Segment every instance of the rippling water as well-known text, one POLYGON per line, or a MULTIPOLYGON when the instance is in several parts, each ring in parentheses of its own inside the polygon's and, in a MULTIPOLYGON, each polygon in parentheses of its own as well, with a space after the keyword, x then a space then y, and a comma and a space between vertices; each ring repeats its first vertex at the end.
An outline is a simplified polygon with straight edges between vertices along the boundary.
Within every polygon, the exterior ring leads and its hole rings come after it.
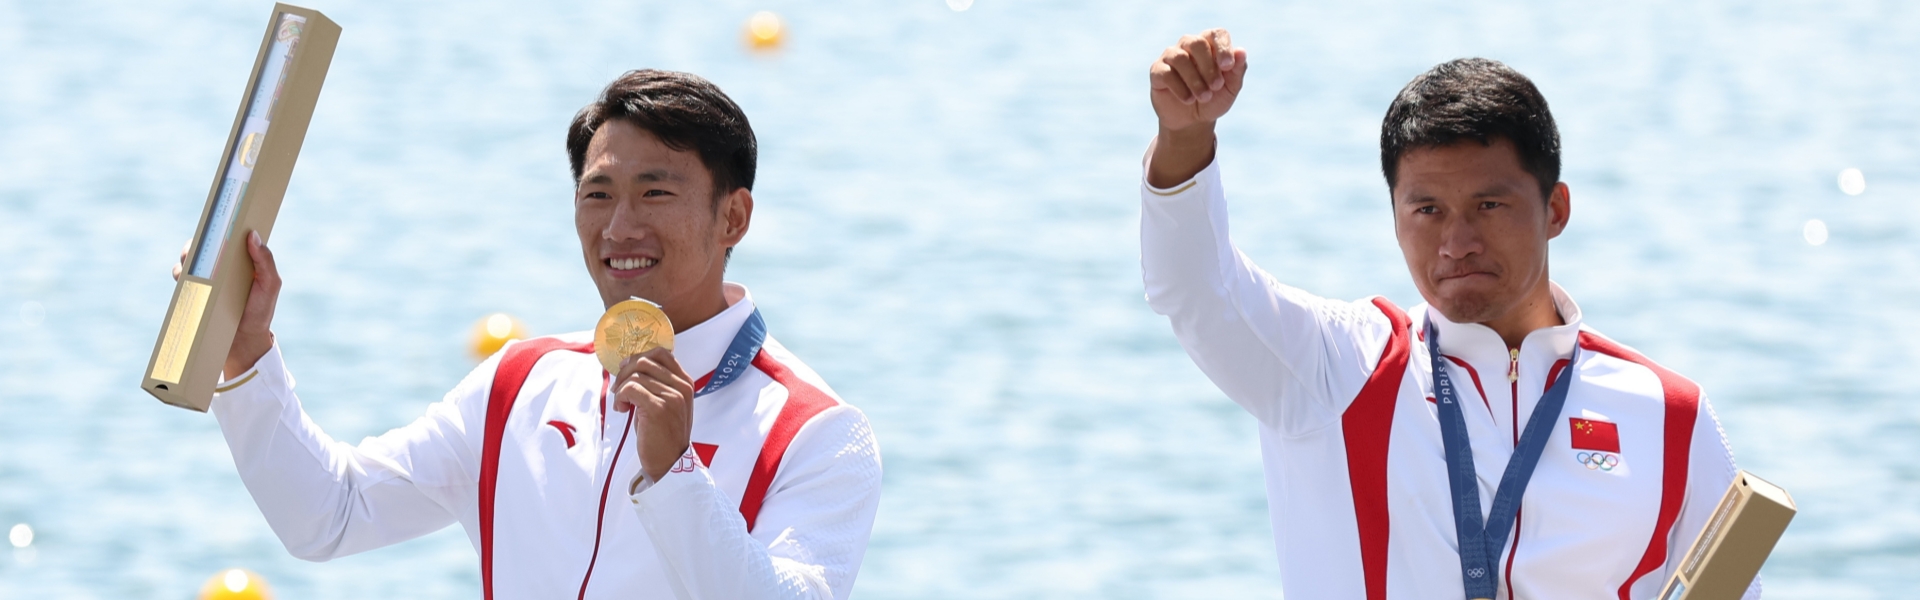
MULTIPOLYGON (((1764 572, 1770 597, 1895 598, 1920 585, 1920 351, 1904 340, 1920 333, 1920 216, 1920 6, 1901 2, 1487 2, 1361 3, 980 1, 959 12, 940 1, 589 2, 536 8, 507 2, 403 3, 338 0, 317 5, 345 29, 273 241, 287 280, 276 328, 313 417, 339 439, 356 440, 408 422, 472 367, 464 336, 481 315, 505 310, 543 334, 586 328, 601 311, 572 236, 563 129, 574 111, 620 71, 649 66, 695 71, 717 81, 749 112, 762 144, 756 223, 730 274, 753 288, 776 334, 871 416, 886 456, 885 498, 856 594, 862 598, 1170 598, 1279 596, 1253 422, 1205 381, 1140 297, 1136 233, 1138 160, 1154 126, 1143 90, 1145 64, 1180 33, 1225 23, 1253 53, 1247 94, 1223 126, 1222 154, 1241 246, 1280 278, 1327 296, 1418 302, 1392 240, 1375 145, 1383 108, 1406 79, 1441 60, 1475 54, 1506 60, 1539 82, 1562 124, 1575 218, 1555 247, 1555 277, 1580 299, 1591 323, 1705 385, 1743 466, 1792 490, 1803 509, 1764 572), (765 57, 744 50, 742 27, 754 10, 777 10, 791 29, 785 50, 765 57), (1865 193, 1845 195, 1836 180, 1850 166, 1865 174, 1865 193), (1816 247, 1802 233, 1817 218, 1831 237, 1816 247)), ((0 598, 189 598, 207 576, 232 565, 261 571, 285 598, 478 597, 476 557, 457 530, 322 565, 288 558, 242 489, 212 418, 157 404, 137 386, 172 287, 166 273, 195 223, 269 9, 268 2, 0 2, 0 528, 26 522, 37 535, 26 549, 0 548, 0 598)))

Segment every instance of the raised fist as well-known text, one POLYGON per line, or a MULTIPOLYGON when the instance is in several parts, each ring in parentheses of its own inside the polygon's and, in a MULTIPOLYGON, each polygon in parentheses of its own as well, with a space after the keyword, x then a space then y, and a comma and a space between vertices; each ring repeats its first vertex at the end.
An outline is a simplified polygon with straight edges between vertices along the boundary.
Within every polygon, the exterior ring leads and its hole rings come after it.
POLYGON ((1163 131, 1182 131, 1196 125, 1210 125, 1228 112, 1241 89, 1246 68, 1246 50, 1232 47, 1229 33, 1224 29, 1215 28, 1196 35, 1187 35, 1165 50, 1150 66, 1151 100, 1163 131))

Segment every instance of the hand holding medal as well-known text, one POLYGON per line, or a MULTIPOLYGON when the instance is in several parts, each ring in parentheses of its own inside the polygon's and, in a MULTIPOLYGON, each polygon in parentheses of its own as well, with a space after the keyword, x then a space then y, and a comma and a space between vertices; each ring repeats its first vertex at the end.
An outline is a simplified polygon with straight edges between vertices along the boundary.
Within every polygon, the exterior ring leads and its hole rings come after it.
MULTIPOLYGON (((595 353, 607 372, 612 374, 613 410, 628 413, 632 431, 637 439, 633 442, 646 477, 657 481, 685 455, 690 444, 694 383, 672 354, 675 334, 670 321, 657 304, 635 298, 617 303, 605 312, 595 330, 595 353)), ((619 444, 627 444, 624 434, 619 444)))

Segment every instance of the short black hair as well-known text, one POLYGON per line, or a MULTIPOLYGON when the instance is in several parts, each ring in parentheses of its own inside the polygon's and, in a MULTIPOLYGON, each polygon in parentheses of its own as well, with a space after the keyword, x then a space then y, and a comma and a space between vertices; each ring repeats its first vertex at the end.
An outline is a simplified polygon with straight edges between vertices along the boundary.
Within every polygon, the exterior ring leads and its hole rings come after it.
POLYGON ((1391 192, 1396 183, 1398 162, 1408 150, 1445 146, 1468 138, 1490 146, 1496 136, 1506 138, 1516 147, 1522 167, 1537 179, 1544 198, 1550 198, 1560 174, 1560 142, 1556 126, 1546 100, 1530 79, 1499 61, 1482 58, 1462 58, 1442 63, 1414 78, 1399 92, 1386 113, 1380 137, 1382 170, 1391 192))
POLYGON ((746 115, 718 86, 692 73, 646 69, 628 71, 609 84, 596 99, 578 112, 569 127, 566 144, 573 178, 577 186, 583 174, 586 150, 595 133, 609 120, 623 120, 649 132, 671 149, 695 152, 712 175, 715 200, 737 189, 752 189, 757 161, 757 142, 746 115))

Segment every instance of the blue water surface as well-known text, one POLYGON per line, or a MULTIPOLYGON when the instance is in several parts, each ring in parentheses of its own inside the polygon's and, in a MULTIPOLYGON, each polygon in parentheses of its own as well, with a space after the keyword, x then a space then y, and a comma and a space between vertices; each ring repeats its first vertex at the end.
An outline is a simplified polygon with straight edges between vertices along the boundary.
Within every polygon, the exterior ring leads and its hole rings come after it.
MULTIPOLYGON (((1280 592, 1253 421, 1204 380, 1141 297, 1137 235, 1139 159, 1153 130, 1145 66, 1179 34, 1225 24, 1252 54, 1246 94, 1222 126, 1221 154, 1239 245, 1282 280, 1326 296, 1418 302, 1393 241, 1375 145, 1382 111, 1403 82, 1438 61, 1475 54, 1505 60, 1539 82, 1561 123, 1574 222, 1554 246, 1554 277, 1580 300, 1589 323, 1703 384, 1743 466, 1793 491, 1802 511, 1764 571, 1769 598, 1900 598, 1920 585, 1920 356, 1920 254, 1920 5, 1900 1, 1108 2, 911 0, 524 3, 317 1, 345 29, 272 242, 287 281, 275 328, 313 418, 338 439, 355 440, 409 422, 474 366, 466 341, 477 318, 508 311, 540 334, 586 329, 602 310, 577 254, 563 141, 567 121, 606 82, 631 67, 686 69, 715 80, 748 111, 761 141, 756 220, 729 274, 754 289, 773 331, 872 418, 887 464, 883 502, 856 598, 1277 598, 1280 592), (790 29, 782 51, 755 55, 742 42, 749 15, 776 10, 790 29), (1846 195, 1835 182, 1846 167, 1865 173, 1865 193, 1846 195), (1832 237, 1813 246, 1803 231, 1819 219, 1832 237)), ((458 529, 320 565, 288 557, 242 488, 213 419, 156 403, 138 385, 173 286, 167 273, 200 213, 271 4, 260 0, 0 2, 0 528, 25 522, 36 534, 25 548, 0 547, 0 598, 191 598, 205 578, 234 565, 263 573, 282 598, 477 598, 477 557, 458 529)))

